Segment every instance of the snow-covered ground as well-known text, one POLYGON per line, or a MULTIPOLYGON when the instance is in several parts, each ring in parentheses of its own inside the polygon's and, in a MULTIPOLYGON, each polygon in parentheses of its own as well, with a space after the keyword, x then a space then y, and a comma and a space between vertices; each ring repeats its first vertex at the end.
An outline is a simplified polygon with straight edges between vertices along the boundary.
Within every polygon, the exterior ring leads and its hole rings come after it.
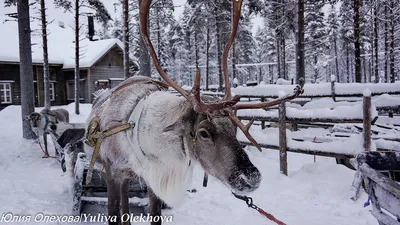
MULTIPOLYGON (((279 157, 277 151, 265 150, 261 153, 252 147, 248 152, 252 161, 261 171, 263 178, 260 188, 250 195, 254 199, 254 203, 287 224, 304 225, 374 225, 378 223, 370 214, 371 207, 364 208, 363 203, 368 199, 364 191, 357 202, 350 201, 349 194, 354 172, 341 165, 336 165, 335 160, 331 158, 317 157, 315 164, 312 157, 298 154, 288 154, 289 177, 281 175, 279 171, 279 157)), ((21 115, 19 106, 11 106, 0 112, 0 172, 0 218, 5 213, 34 216, 39 213, 62 215, 71 214, 72 202, 68 174, 63 174, 57 159, 43 159, 41 150, 36 142, 23 139, 21 133, 21 115)), ((275 224, 254 210, 247 207, 245 203, 234 198, 228 189, 215 179, 210 178, 208 188, 202 187, 203 173, 201 169, 196 169, 192 187, 197 189, 198 193, 187 193, 187 200, 179 207, 163 213, 174 216, 172 224, 181 225, 212 225, 216 224, 225 225, 240 225, 275 224)), ((81 115, 77 116, 73 112, 73 104, 66 107, 71 115, 71 122, 84 122, 90 110, 91 105, 81 105, 81 115)), ((64 223, 48 223, 52 224, 66 224, 64 223)), ((30 224, 28 223, 13 223, 17 224, 30 224)), ((51 148, 50 153, 54 154, 51 148)))

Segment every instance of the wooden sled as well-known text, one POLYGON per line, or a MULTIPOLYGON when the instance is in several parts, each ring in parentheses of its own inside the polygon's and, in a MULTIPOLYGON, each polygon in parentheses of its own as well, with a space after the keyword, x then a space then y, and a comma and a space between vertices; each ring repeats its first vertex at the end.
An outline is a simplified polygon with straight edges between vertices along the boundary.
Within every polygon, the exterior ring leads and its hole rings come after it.
POLYGON ((387 172, 389 176, 391 171, 400 171, 400 152, 367 152, 357 157, 357 161, 358 171, 360 171, 364 179, 365 189, 369 196, 367 206, 371 201, 372 207, 372 214, 378 221, 379 225, 400 225, 400 185, 388 177, 383 174, 387 172))
MULTIPOLYGON (((82 213, 106 213, 107 209, 107 185, 106 181, 99 170, 93 169, 91 182, 86 185, 86 178, 90 160, 84 152, 84 141, 85 129, 79 128, 71 128, 63 131, 60 136, 55 132, 51 132, 50 134, 57 152, 58 152, 58 160, 60 161, 63 172, 73 171, 73 202, 72 211, 73 215, 79 215, 82 213), (73 162, 70 166, 69 162, 73 162)), ((148 198, 147 187, 144 181, 139 178, 130 181, 129 183, 130 213, 148 213, 148 198)))

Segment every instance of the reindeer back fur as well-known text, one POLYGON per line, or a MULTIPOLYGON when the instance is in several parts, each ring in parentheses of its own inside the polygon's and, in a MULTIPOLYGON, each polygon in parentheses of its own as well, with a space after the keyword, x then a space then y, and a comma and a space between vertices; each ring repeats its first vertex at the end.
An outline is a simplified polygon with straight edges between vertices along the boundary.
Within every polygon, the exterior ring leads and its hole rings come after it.
POLYGON ((44 114, 46 114, 49 118, 50 122, 54 123, 63 122, 69 123, 69 112, 65 109, 59 108, 61 109, 57 109, 51 110, 44 109, 39 113, 44 114))
MULTIPOLYGON (((172 206, 180 202, 191 179, 193 166, 189 166, 189 154, 185 152, 186 138, 180 132, 191 127, 185 126, 185 117, 192 111, 190 106, 184 98, 164 91, 159 91, 159 87, 155 84, 149 83, 128 85, 122 90, 115 92, 110 91, 100 96, 90 115, 89 121, 100 111, 100 131, 115 127, 127 122, 139 101, 144 99, 144 106, 138 121, 135 125, 138 129, 137 137, 139 144, 134 150, 128 141, 127 132, 121 132, 104 139, 100 149, 100 156, 98 161, 110 171, 112 176, 120 182, 135 175, 142 177, 152 189, 154 193, 168 204, 172 206), (135 156, 131 151, 138 151, 144 155, 144 160, 135 156), (171 126, 178 126, 182 129, 165 129, 171 126)), ((128 79, 118 86, 121 87, 130 83, 150 81, 150 78, 137 76, 128 79)), ((90 157, 93 152, 93 148, 85 145, 85 150, 90 157)))

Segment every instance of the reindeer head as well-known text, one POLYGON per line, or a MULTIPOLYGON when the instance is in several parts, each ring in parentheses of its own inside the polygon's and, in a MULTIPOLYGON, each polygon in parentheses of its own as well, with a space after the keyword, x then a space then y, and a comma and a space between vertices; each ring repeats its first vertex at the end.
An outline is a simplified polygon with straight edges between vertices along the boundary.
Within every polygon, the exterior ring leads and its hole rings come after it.
POLYGON ((39 129, 41 125, 41 114, 36 112, 31 113, 29 116, 28 115, 26 119, 29 120, 31 128, 32 128, 32 132, 33 130, 38 136, 39 129))
POLYGON ((272 101, 256 104, 236 104, 241 100, 239 96, 232 97, 230 87, 228 68, 228 57, 230 48, 235 38, 239 23, 242 0, 232 0, 234 8, 232 32, 223 53, 222 63, 225 82, 225 95, 222 99, 204 96, 200 97, 200 70, 197 71, 193 88, 189 93, 184 90, 171 79, 168 76, 163 69, 159 61, 148 35, 149 31, 148 25, 149 9, 151 4, 151 0, 141 0, 140 11, 141 34, 144 41, 148 48, 156 69, 164 80, 184 97, 191 109, 190 118, 192 124, 184 129, 185 135, 187 140, 193 140, 189 144, 190 154, 191 158, 199 162, 205 171, 217 178, 235 191, 244 192, 254 191, 259 186, 261 179, 260 171, 253 165, 236 137, 236 132, 237 128, 241 129, 249 140, 261 151, 261 148, 250 134, 249 129, 253 122, 253 119, 249 124, 245 125, 235 116, 235 111, 240 109, 263 108, 269 107, 296 98, 302 91, 302 86, 297 86, 294 93, 272 101))

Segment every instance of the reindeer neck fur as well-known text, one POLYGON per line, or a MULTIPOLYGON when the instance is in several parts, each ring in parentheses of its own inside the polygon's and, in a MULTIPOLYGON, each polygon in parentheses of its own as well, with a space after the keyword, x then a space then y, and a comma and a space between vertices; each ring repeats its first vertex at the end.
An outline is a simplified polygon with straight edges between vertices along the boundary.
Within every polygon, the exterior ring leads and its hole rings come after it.
POLYGON ((100 126, 101 130, 105 130, 127 122, 139 101, 144 99, 144 105, 140 115, 139 119, 135 125, 138 131, 136 135, 139 144, 138 149, 132 149, 127 137, 127 132, 121 132, 104 139, 100 151, 101 162, 106 163, 109 170, 113 173, 115 178, 121 181, 129 178, 134 174, 144 178, 155 194, 168 204, 172 206, 178 204, 182 200, 190 182, 192 177, 193 168, 190 164, 190 158, 189 149, 192 141, 188 139, 188 134, 193 129, 196 115, 189 104, 186 99, 164 91, 159 91, 155 85, 149 84, 138 84, 127 88, 120 92, 110 95, 108 101, 100 101, 93 111, 99 111, 99 105, 103 105, 102 112, 100 118, 101 123, 100 126), (144 155, 144 159, 136 156, 133 152, 140 150, 144 155))

